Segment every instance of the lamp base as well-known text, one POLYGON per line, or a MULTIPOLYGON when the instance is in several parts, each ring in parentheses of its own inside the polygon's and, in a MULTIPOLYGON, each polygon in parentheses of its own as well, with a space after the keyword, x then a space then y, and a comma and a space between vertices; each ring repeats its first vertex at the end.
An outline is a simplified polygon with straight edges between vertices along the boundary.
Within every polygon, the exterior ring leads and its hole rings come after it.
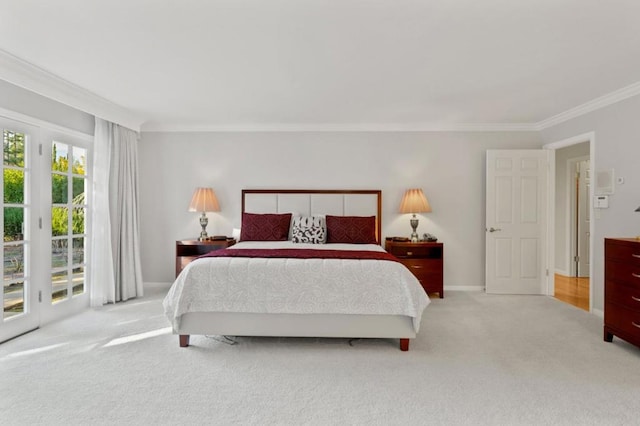
POLYGON ((205 212, 203 212, 201 217, 200 218, 200 224, 202 228, 202 230, 198 239, 198 241, 205 241, 208 239, 208 235, 206 231, 206 228, 208 224, 208 219, 205 212))
POLYGON ((413 216, 414 217, 410 220, 410 224, 412 228, 413 231, 410 237, 411 238, 411 242, 417 242, 419 241, 419 237, 417 232, 417 228, 419 223, 419 221, 414 213, 413 216))

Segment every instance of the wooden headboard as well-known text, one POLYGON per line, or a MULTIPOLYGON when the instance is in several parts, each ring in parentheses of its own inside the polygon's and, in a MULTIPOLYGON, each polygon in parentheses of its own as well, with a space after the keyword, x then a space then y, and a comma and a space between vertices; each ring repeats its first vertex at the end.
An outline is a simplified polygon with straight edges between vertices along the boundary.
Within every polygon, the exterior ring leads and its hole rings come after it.
POLYGON ((253 213, 292 213, 303 216, 318 214, 341 216, 376 216, 376 237, 379 245, 381 241, 381 221, 382 197, 381 190, 311 190, 289 189, 242 189, 242 212, 253 213))

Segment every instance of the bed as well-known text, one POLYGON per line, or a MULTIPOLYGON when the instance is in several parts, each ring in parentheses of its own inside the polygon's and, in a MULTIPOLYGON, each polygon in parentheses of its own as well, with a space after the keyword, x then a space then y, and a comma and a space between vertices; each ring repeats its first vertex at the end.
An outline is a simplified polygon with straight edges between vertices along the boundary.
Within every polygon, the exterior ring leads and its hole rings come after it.
POLYGON ((200 258, 187 265, 174 282, 163 303, 165 311, 182 348, 189 346, 190 335, 259 336, 350 338, 382 338, 399 339, 400 349, 406 351, 419 330, 422 312, 430 302, 419 282, 405 266, 398 262, 381 248, 381 190, 256 190, 244 189, 242 193, 242 221, 240 242, 231 247, 200 258))

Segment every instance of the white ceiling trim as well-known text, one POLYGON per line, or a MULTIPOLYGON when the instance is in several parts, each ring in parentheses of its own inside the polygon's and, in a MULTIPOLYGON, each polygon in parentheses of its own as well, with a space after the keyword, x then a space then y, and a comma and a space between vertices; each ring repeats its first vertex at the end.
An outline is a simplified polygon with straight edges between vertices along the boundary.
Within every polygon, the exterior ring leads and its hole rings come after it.
POLYGON ((536 123, 536 130, 543 130, 569 120, 603 108, 640 94, 640 81, 595 99, 556 115, 536 123))
POLYGON ((145 132, 494 132, 517 131, 537 131, 535 124, 521 123, 510 124, 498 123, 441 124, 430 124, 416 123, 412 124, 396 123, 371 123, 351 124, 329 123, 322 124, 312 123, 290 124, 283 123, 279 124, 249 124, 227 125, 176 125, 157 123, 148 123, 143 125, 141 130, 145 132))
POLYGON ((0 78, 20 87, 34 92, 93 115, 121 125, 139 132, 141 125, 144 120, 122 107, 53 74, 0 49, 0 78))

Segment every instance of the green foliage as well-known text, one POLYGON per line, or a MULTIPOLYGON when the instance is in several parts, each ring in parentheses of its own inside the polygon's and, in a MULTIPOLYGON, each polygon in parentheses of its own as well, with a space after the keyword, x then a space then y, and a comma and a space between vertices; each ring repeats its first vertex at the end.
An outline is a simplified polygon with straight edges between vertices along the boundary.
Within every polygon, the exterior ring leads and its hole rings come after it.
MULTIPOLYGON (((57 204, 66 204, 68 200, 69 188, 69 162, 68 156, 57 156, 57 144, 54 143, 53 148, 51 165, 52 177, 52 203, 57 204), (64 174, 54 173, 59 172, 64 174)), ((19 204, 24 203, 24 171, 15 169, 5 168, 3 172, 4 188, 4 203, 19 204)), ((4 131, 4 165, 24 168, 24 135, 4 131)), ((22 225, 24 221, 24 208, 4 208, 4 217, 5 241, 22 239, 22 225)), ((68 235, 68 207, 53 207, 52 212, 52 236, 59 236, 68 235)), ((81 208, 72 208, 72 234, 81 234, 85 232, 84 228, 85 210, 81 208)), ((79 194, 72 200, 74 205, 81 205, 85 203, 84 191, 85 179, 71 179, 73 188, 71 194, 79 194)), ((72 164, 71 173, 78 175, 85 175, 84 158, 72 164)))
POLYGON ((8 169, 4 169, 4 203, 19 204, 24 203, 24 173, 22 170, 8 169))
POLYGON ((24 167, 24 156, 25 148, 24 150, 25 134, 13 132, 9 130, 4 130, 3 135, 3 154, 4 164, 13 166, 24 167))

